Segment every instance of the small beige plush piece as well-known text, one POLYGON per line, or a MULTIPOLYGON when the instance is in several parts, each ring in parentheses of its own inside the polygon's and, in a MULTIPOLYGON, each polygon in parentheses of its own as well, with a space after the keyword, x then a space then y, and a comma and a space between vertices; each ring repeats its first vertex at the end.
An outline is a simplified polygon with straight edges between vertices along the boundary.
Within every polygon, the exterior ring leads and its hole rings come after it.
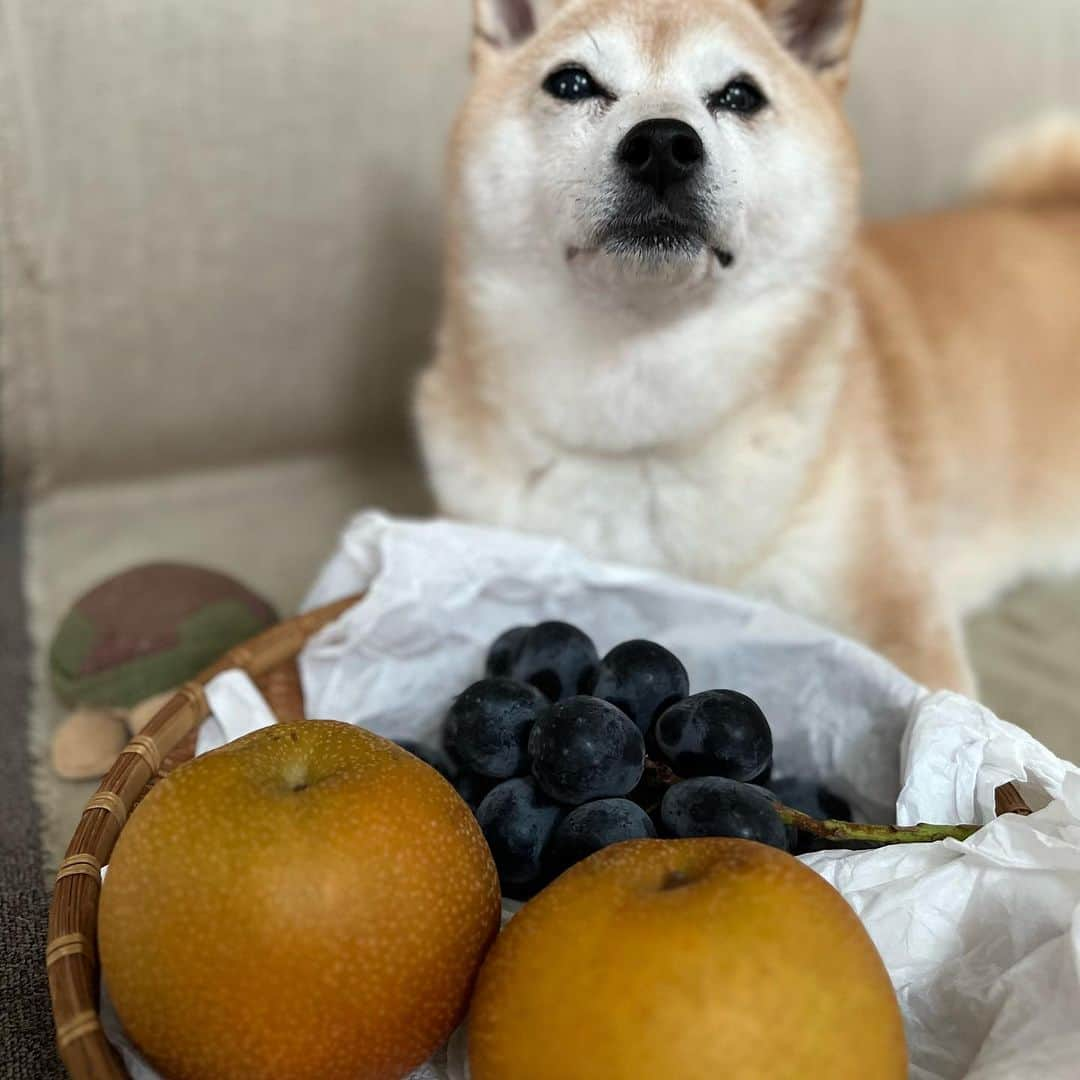
POLYGON ((52 763, 54 771, 62 778, 75 780, 101 777, 112 764, 127 742, 128 734, 125 710, 94 707, 80 707, 71 712, 54 734, 52 745, 52 763))

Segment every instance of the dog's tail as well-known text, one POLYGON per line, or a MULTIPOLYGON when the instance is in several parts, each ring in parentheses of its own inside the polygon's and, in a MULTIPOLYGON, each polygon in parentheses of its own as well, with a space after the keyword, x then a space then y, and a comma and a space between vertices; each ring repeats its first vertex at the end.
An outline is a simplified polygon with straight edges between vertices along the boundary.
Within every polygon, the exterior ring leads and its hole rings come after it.
POLYGON ((977 162, 977 194, 988 201, 1033 206, 1075 204, 1080 208, 1080 114, 1060 113, 1047 116, 1033 124, 1002 136, 987 146, 977 162))

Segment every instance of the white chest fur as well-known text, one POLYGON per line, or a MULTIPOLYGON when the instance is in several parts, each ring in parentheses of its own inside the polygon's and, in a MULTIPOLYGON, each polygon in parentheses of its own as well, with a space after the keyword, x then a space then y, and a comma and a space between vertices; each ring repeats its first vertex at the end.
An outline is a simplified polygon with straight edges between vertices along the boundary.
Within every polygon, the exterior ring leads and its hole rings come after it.
POLYGON ((633 425, 635 409, 648 405, 653 425, 639 446, 587 446, 587 416, 604 397, 588 379, 588 371, 615 368, 612 358, 590 356, 585 364, 578 363, 576 383, 562 365, 515 353, 515 370, 527 373, 489 403, 449 407, 448 398, 476 393, 476 386, 451 383, 439 365, 426 375, 420 398, 421 429, 432 478, 444 509, 456 515, 528 531, 560 535, 588 553, 607 559, 665 569, 687 577, 738 588, 843 626, 846 612, 837 610, 837 581, 847 564, 849 549, 841 523, 852 521, 855 460, 840 453, 821 460, 843 376, 839 353, 848 344, 845 333, 818 347, 782 392, 754 395, 715 420, 668 444, 653 437, 657 432, 678 430, 688 371, 703 371, 698 394, 718 396, 714 373, 724 367, 722 347, 714 339, 711 365, 690 354, 684 335, 678 375, 670 395, 657 386, 645 401, 639 386, 627 387, 626 408, 603 419, 633 425), (574 435, 571 446, 557 436, 560 416, 574 435), (546 408, 535 407, 542 393, 546 408), (546 382, 538 373, 553 372, 546 382))
POLYGON ((573 455, 559 456, 522 488, 510 525, 531 531, 558 533, 598 557, 669 570, 684 576, 736 588, 836 622, 834 586, 847 561, 841 522, 849 522, 850 472, 840 461, 831 462, 818 487, 804 492, 798 469, 783 468, 792 458, 801 433, 778 432, 774 445, 725 450, 719 438, 691 453, 649 453, 634 457, 599 459, 573 455))

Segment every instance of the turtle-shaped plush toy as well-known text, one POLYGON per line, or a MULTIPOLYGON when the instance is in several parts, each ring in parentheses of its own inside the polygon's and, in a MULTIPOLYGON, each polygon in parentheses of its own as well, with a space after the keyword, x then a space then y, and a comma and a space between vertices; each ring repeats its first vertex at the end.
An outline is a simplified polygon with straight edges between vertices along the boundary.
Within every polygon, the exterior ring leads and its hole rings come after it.
POLYGON ((130 732, 141 728, 174 689, 235 646, 278 620, 273 607, 240 582, 218 571, 180 563, 143 564, 106 580, 79 598, 59 626, 49 653, 50 674, 57 697, 74 710, 55 732, 52 763, 59 775, 74 779, 102 775, 121 750, 130 732))

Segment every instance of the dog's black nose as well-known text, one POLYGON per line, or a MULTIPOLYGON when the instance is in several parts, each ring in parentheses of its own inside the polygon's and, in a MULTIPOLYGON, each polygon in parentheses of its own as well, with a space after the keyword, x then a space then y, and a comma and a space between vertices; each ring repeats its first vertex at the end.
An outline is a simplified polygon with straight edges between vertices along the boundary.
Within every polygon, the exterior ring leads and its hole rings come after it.
POLYGON ((692 177, 700 168, 704 159, 704 148, 698 133, 687 123, 670 118, 641 121, 628 132, 619 145, 617 153, 625 171, 631 178, 650 187, 659 197, 671 187, 692 177))

